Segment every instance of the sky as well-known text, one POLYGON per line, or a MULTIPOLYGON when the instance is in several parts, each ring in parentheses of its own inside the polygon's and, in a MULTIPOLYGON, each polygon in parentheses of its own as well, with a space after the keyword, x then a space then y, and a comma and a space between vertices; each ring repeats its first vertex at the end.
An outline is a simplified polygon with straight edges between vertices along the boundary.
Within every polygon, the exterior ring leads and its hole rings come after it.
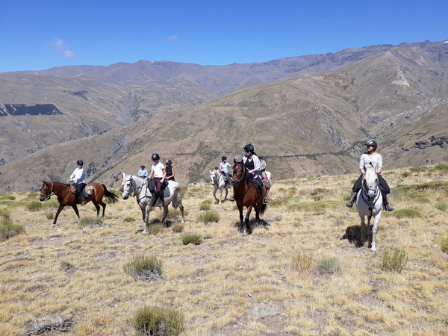
POLYGON ((245 0, 131 0, 123 1, 107 0, 0 0, 0 72, 38 70, 67 65, 107 65, 120 62, 132 63, 143 59, 153 61, 169 61, 207 65, 222 65, 234 63, 264 62, 279 58, 335 52, 348 48, 360 48, 364 46, 386 44, 398 45, 403 42, 441 41, 448 40, 448 1, 378 0, 307 0, 245 0))

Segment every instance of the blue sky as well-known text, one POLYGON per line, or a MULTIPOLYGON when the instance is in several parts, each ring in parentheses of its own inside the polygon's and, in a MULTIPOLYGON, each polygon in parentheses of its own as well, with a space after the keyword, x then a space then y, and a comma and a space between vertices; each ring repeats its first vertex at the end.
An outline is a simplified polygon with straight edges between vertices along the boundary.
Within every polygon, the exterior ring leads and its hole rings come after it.
POLYGON ((66 65, 107 65, 119 62, 135 62, 142 59, 157 61, 165 60, 210 65, 256 62, 261 62, 286 57, 334 52, 347 48, 357 48, 370 45, 412 42, 448 40, 448 0, 422 1, 403 0, 375 1, 313 0, 305 1, 268 0, 249 1, 203 0, 118 1, 110 0, 0 0, 0 72, 27 70, 37 70, 66 65))

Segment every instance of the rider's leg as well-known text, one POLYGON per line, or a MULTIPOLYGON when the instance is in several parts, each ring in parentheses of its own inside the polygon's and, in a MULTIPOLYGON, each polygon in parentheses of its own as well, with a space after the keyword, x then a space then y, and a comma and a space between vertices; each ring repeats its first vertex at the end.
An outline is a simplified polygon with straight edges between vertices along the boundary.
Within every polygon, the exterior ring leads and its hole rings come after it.
POLYGON ((353 186, 351 193, 351 197, 349 201, 346 205, 347 207, 351 208, 353 205, 356 199, 356 196, 358 192, 361 188, 362 180, 362 173, 360 176, 353 186))
POLYGON ((158 179, 157 182, 157 193, 160 200, 160 207, 164 207, 164 193, 163 182, 162 184, 161 179, 158 179))
POLYGON ((267 204, 269 202, 266 188, 265 187, 264 185, 262 189, 263 197, 263 204, 267 204))
POLYGON ((78 183, 76 187, 77 191, 78 194, 81 200, 81 205, 85 205, 86 203, 85 196, 84 198, 84 193, 83 191, 86 184, 84 183, 78 183))
POLYGON ((390 200, 390 189, 387 183, 384 179, 380 174, 378 174, 379 182, 380 189, 384 191, 383 196, 383 202, 385 210, 390 212, 395 210, 394 209, 390 204, 389 202, 390 200))

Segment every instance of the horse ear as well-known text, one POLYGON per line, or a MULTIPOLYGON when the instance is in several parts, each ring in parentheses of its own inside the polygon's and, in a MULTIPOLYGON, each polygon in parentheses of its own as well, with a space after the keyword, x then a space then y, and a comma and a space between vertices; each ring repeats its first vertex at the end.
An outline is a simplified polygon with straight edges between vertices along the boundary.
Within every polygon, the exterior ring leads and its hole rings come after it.
POLYGON ((123 171, 123 181, 125 178, 125 173, 123 171))
POLYGON ((234 157, 234 162, 236 165, 237 162, 235 158, 234 157))
POLYGON ((243 158, 240 162, 240 163, 244 164, 243 158))
POLYGON ((210 174, 212 174, 212 171, 209 170, 210 174))

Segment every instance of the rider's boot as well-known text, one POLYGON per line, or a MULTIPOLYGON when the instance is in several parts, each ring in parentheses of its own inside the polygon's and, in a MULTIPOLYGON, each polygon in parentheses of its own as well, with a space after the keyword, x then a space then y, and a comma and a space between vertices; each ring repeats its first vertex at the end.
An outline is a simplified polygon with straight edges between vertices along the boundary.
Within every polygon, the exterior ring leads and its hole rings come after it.
POLYGON ((384 204, 386 211, 390 212, 394 211, 394 209, 389 203, 390 198, 390 194, 387 194, 385 199, 384 204))
POLYGON ((158 198, 160 197, 156 194, 153 196, 153 201, 151 205, 151 208, 155 206, 158 198))
POLYGON ((267 204, 269 202, 266 188, 263 186, 262 190, 263 196, 263 204, 267 204))
POLYGON ((85 198, 84 193, 82 190, 80 194, 81 204, 82 206, 86 205, 86 201, 85 198))
POLYGON ((159 206, 161 210, 164 206, 164 196, 162 193, 161 195, 159 195, 160 202, 159 206))
POLYGON ((357 193, 353 191, 351 193, 351 197, 349 201, 346 205, 347 207, 352 208, 354 203, 355 202, 357 193))

